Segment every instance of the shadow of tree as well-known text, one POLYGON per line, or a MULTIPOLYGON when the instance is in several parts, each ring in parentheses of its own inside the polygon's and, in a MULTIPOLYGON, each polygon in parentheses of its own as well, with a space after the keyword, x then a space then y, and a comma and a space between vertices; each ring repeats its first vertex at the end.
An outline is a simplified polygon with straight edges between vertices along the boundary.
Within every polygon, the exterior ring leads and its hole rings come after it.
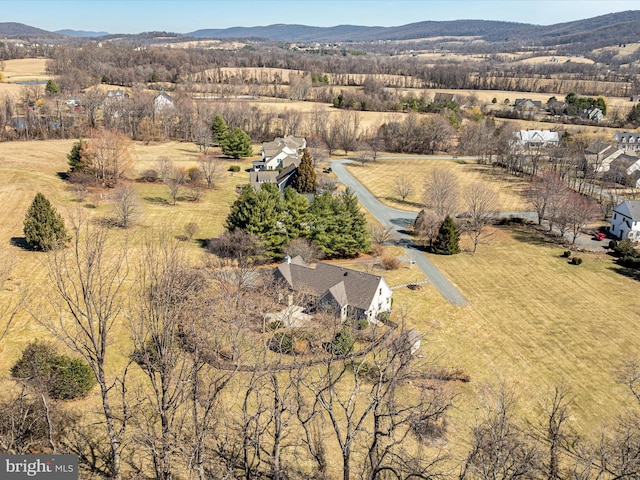
POLYGON ((13 246, 26 250, 31 251, 32 249, 30 245, 27 242, 25 237, 12 237, 10 240, 10 244, 13 246))
POLYGON ((617 273, 633 280, 640 281, 640 270, 633 269, 631 268, 616 265, 609 267, 612 270, 617 273))
POLYGON ((169 205, 169 203, 165 198, 156 196, 157 197, 144 197, 144 200, 150 203, 156 204, 159 205, 169 205))
POLYGON ((407 200, 403 201, 399 199, 396 197, 388 196, 384 196, 386 197, 382 197, 382 199, 388 202, 394 202, 402 204, 404 206, 418 208, 420 209, 423 208, 423 204, 418 202, 410 201, 407 200))

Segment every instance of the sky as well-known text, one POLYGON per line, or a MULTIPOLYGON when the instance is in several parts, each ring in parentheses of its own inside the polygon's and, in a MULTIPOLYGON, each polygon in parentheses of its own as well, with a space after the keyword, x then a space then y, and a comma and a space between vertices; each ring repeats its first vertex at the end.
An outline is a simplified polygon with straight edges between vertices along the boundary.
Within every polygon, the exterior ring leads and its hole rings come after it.
POLYGON ((50 31, 68 29, 117 33, 139 33, 147 31, 163 31, 186 33, 209 28, 225 28, 237 26, 261 26, 279 23, 327 27, 344 24, 371 26, 395 26, 429 20, 439 21, 465 19, 497 20, 546 25, 567 22, 627 10, 640 10, 640 0, 400 0, 169 0, 0 0, 0 22, 16 22, 50 31))

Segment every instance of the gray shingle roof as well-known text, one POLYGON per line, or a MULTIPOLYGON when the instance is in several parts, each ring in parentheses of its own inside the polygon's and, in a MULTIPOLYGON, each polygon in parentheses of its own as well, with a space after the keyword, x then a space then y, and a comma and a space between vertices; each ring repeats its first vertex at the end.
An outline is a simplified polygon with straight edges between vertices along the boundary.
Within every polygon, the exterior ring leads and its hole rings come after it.
POLYGON ((319 261, 314 269, 310 267, 296 257, 289 263, 284 263, 278 266, 275 272, 276 277, 284 279, 293 290, 312 295, 319 298, 331 295, 340 306, 349 305, 364 310, 368 310, 375 296, 381 280, 380 276, 369 274, 319 261))

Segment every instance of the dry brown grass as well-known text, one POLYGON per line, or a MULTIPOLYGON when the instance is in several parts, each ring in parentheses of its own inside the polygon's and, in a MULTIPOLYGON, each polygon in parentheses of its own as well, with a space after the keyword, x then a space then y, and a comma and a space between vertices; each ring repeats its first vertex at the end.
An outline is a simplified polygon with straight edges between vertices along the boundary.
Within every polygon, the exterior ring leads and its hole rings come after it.
MULTIPOLYGON (((458 367, 471 376, 471 384, 458 386, 462 394, 457 400, 451 440, 457 443, 455 432, 466 434, 465 428, 473 423, 475 409, 481 400, 480 390, 484 384, 504 381, 517 393, 519 416, 533 421, 540 417, 545 396, 549 389, 563 381, 570 385, 575 396, 571 426, 583 434, 594 434, 606 422, 612 422, 633 402, 624 386, 616 383, 615 374, 621 363, 640 350, 640 331, 635 327, 640 320, 640 311, 636 308, 638 281, 620 273, 606 254, 580 254, 585 262, 580 266, 570 265, 566 258, 561 258, 562 248, 545 242, 526 228, 495 228, 489 244, 480 245, 476 254, 470 254, 467 240, 462 241, 465 253, 453 256, 428 256, 471 303, 466 307, 456 307, 446 302, 432 285, 425 285, 419 290, 399 289, 394 291, 394 307, 396 314, 405 311, 407 324, 425 335, 421 349, 423 354, 438 356, 440 366, 458 367)), ((381 272, 391 286, 422 280, 423 276, 414 268, 410 270, 406 264, 400 270, 381 272)))
POLYGON ((41 58, 28 58, 24 59, 5 60, 4 72, 6 82, 12 82, 34 80, 47 79, 46 66, 47 59, 41 58))
MULTIPOLYGON (((504 174, 501 170, 485 165, 480 165, 471 160, 451 161, 453 160, 419 158, 414 156, 399 157, 391 161, 386 159, 367 164, 363 167, 353 164, 348 166, 349 172, 362 183, 379 199, 384 203, 399 209, 419 211, 424 197, 424 185, 426 177, 435 169, 447 169, 452 171, 457 177, 461 191, 468 185, 474 182, 481 182, 495 190, 500 211, 522 211, 530 208, 522 196, 522 192, 526 184, 522 179, 504 174), (404 202, 394 193, 394 178, 402 175, 411 176, 414 193, 404 202)), ((460 211, 465 209, 461 204, 460 211)))
MULTIPOLYGON (((18 245, 23 234, 23 218, 36 192, 42 192, 68 221, 78 210, 91 217, 110 215, 109 195, 111 190, 96 189, 86 195, 79 195, 76 188, 66 183, 57 173, 67 171, 67 156, 75 140, 57 140, 52 141, 12 142, 0 143, 0 203, 5 214, 0 217, 0 250, 7 253, 16 262, 11 284, 15 290, 12 294, 28 289, 33 299, 41 299, 46 292, 47 277, 46 254, 25 250, 18 245)), ((184 226, 191 222, 198 223, 199 231, 194 240, 188 244, 194 257, 203 253, 198 240, 221 234, 229 207, 235 198, 235 184, 248 182, 248 174, 243 171, 235 173, 225 171, 222 182, 212 191, 206 191, 199 202, 180 200, 176 206, 167 205, 170 199, 167 188, 163 184, 133 183, 141 200, 141 214, 135 226, 126 232, 118 229, 113 230, 114 239, 124 241, 125 236, 130 236, 135 246, 147 235, 152 235, 161 228, 169 228, 175 236, 185 235, 184 226)), ((152 167, 158 157, 165 156, 173 160, 177 166, 186 168, 197 164, 198 149, 195 145, 173 142, 156 145, 133 144, 133 157, 135 170, 131 176, 135 178, 142 169, 152 167)), ((0 357, 0 379, 7 376, 8 368, 16 359, 26 342, 35 338, 44 338, 45 333, 31 318, 26 309, 21 314, 11 335, 0 343, 3 353, 0 357)), ((127 331, 125 327, 116 333, 120 342, 127 342, 127 331)), ((225 161, 225 169, 232 164, 239 164, 246 169, 247 161, 225 161)))

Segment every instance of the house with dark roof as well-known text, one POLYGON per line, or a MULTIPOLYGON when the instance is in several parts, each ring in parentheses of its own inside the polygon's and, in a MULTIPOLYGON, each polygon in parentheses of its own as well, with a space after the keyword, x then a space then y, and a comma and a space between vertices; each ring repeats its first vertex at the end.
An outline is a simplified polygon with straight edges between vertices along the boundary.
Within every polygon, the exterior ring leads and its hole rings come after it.
POLYGON ((280 171, 276 170, 266 170, 250 171, 250 185, 257 190, 260 190, 262 184, 267 183, 272 183, 276 184, 281 192, 283 192, 290 182, 297 169, 297 167, 293 164, 287 165, 287 167, 280 171))
POLYGON ((542 102, 529 99, 530 98, 520 98, 515 100, 514 106, 516 110, 527 111, 537 111, 542 109, 542 102))
POLYGON ((580 116, 583 119, 594 122, 599 122, 603 120, 604 116, 602 110, 594 106, 590 106, 590 107, 584 110, 583 111, 580 116))
POLYGON ((339 317, 343 320, 347 318, 365 318, 371 323, 377 323, 379 313, 391 311, 392 292, 383 277, 342 267, 324 262, 318 262, 314 268, 308 265, 299 255, 292 259, 288 257, 274 270, 274 278, 285 285, 292 291, 308 295, 314 302, 317 307, 334 309, 339 317))
POLYGON ((440 92, 436 92, 434 96, 433 103, 439 104, 456 103, 457 99, 456 95, 455 94, 440 92))
POLYGON ((614 208, 610 223, 609 231, 614 235, 621 239, 633 241, 640 241, 640 201, 636 200, 625 200, 614 208))
POLYGON ((624 132, 615 134, 614 139, 616 140, 618 148, 626 152, 633 152, 640 151, 640 133, 634 132, 624 132))

